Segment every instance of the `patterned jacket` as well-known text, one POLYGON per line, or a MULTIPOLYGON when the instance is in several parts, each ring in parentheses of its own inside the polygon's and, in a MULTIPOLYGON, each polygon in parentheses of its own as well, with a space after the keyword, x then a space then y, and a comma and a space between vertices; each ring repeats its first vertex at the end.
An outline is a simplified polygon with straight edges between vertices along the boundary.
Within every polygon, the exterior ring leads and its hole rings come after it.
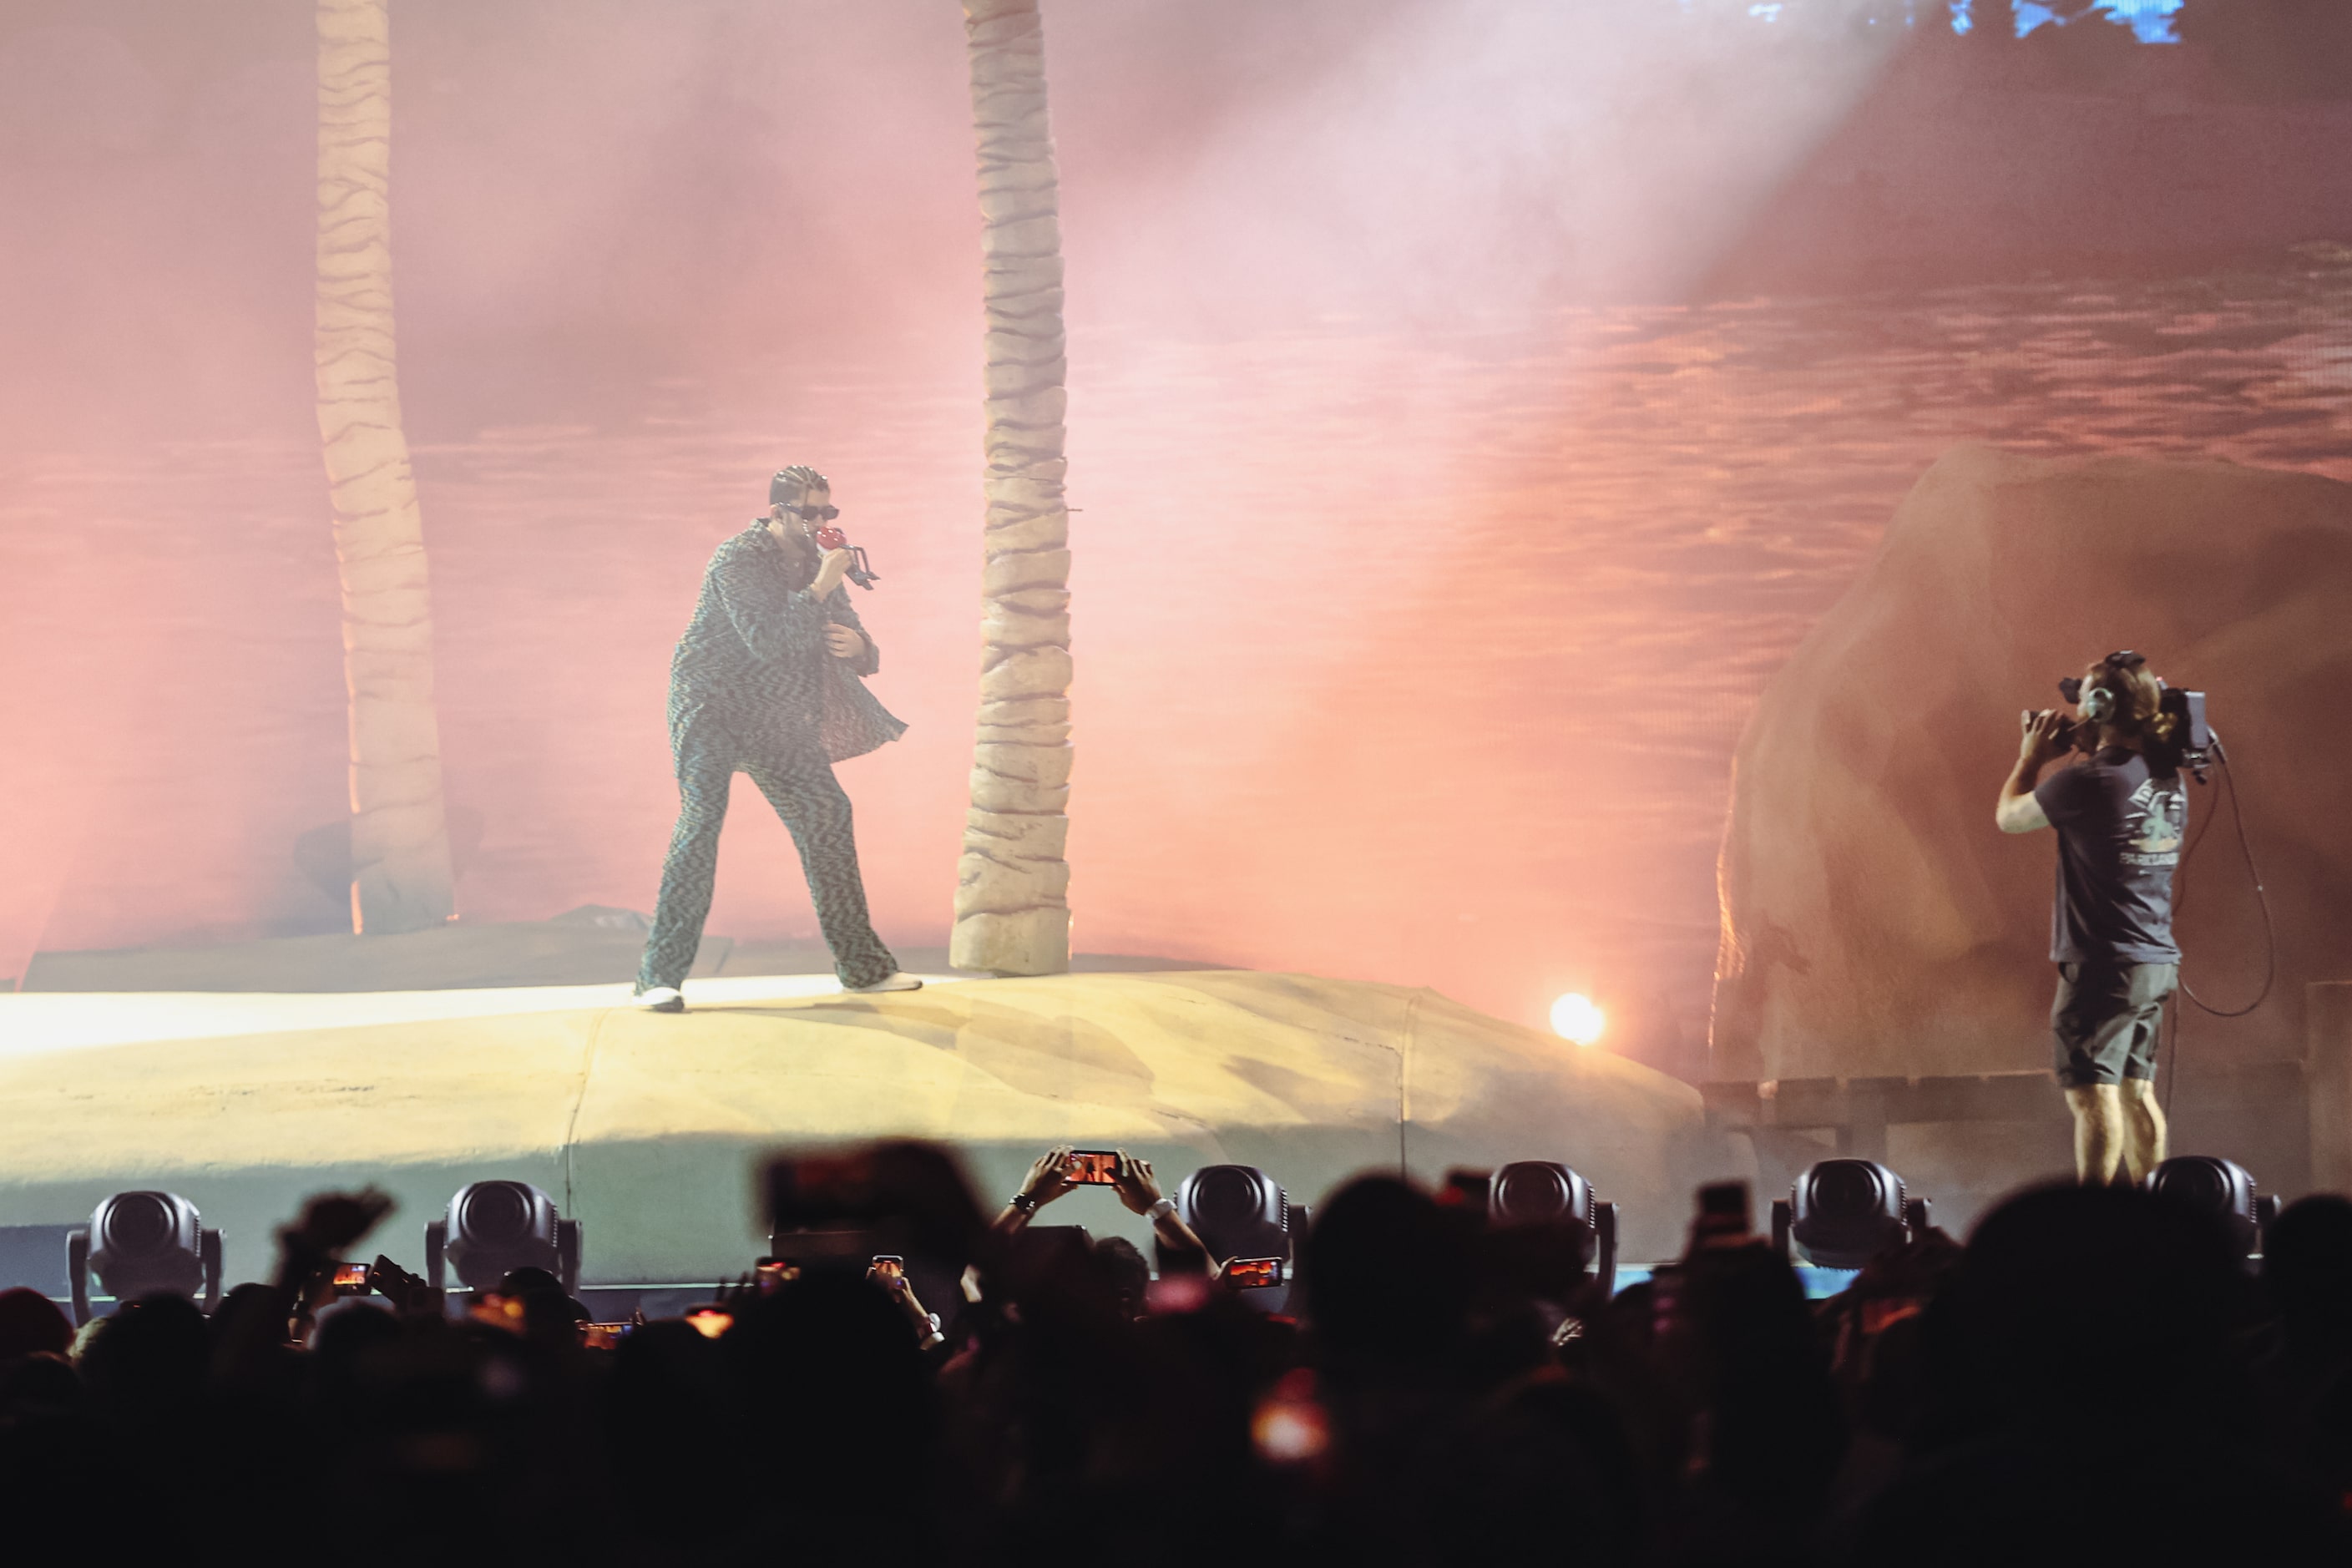
POLYGON ((682 758, 688 744, 723 744, 739 755, 797 748, 815 737, 834 762, 863 754, 901 736, 906 728, 867 691, 861 678, 878 670, 878 652, 840 585, 821 604, 808 593, 814 569, 801 569, 760 520, 719 545, 708 568, 694 615, 674 654, 667 719, 674 752, 682 758), (835 658, 824 646, 827 623, 849 626, 866 639, 866 650, 855 658, 835 658))

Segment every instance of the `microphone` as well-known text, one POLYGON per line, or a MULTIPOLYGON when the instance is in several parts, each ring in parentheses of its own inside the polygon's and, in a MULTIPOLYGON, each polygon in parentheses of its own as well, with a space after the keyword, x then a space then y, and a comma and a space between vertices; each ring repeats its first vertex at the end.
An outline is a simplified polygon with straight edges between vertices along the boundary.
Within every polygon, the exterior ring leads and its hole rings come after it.
POLYGON ((814 538, 821 549, 828 552, 846 549, 852 552, 853 563, 845 574, 846 579, 866 590, 871 590, 879 575, 873 572, 865 549, 849 544, 845 531, 836 526, 827 525, 816 529, 814 538))

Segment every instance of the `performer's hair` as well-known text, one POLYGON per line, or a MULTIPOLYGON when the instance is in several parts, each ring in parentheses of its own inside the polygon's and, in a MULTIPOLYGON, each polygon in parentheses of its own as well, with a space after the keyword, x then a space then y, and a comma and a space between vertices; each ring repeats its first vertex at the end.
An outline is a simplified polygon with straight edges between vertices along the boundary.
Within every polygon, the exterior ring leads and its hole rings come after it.
POLYGON ((829 483, 824 475, 807 465, 793 465, 778 471, 770 479, 769 501, 771 507, 780 502, 795 504, 811 490, 822 489, 829 491, 829 483))

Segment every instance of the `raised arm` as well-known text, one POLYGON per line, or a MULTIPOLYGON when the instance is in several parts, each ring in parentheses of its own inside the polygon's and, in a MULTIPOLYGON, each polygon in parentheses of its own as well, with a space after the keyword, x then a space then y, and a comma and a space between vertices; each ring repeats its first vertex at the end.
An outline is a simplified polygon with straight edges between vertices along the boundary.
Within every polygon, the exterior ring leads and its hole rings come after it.
POLYGON ((753 549, 730 548, 712 564, 712 582, 721 605, 740 639, 755 658, 771 662, 789 657, 805 657, 821 647, 828 616, 820 587, 831 591, 823 574, 808 589, 788 590, 781 574, 753 549))
POLYGON ((315 1309, 333 1298, 332 1278, 336 1268, 353 1246, 395 1206, 388 1195, 370 1186, 356 1193, 330 1192, 310 1196, 295 1222, 278 1230, 279 1265, 271 1288, 245 1293, 225 1303, 212 1328, 214 1374, 226 1384, 251 1386, 255 1380, 268 1378, 290 1333, 299 1338, 307 1333, 315 1309))
POLYGON ((1116 1191, 1127 1208, 1150 1219, 1157 1240, 1167 1254, 1197 1256, 1204 1264, 1214 1267, 1204 1243, 1175 1212, 1174 1201, 1163 1197, 1149 1160, 1131 1156, 1120 1149, 1116 1191))
POLYGON ((2025 716, 2019 757, 1997 800, 1995 820, 2001 832, 2021 835, 2052 826, 2033 791, 2042 773, 2051 763, 2064 755, 2069 747, 2063 738, 2065 721, 2056 711, 2045 710, 2025 716))
POLYGON ((1034 1162, 1017 1194, 992 1223, 992 1229, 1008 1237, 1025 1228, 1038 1209, 1073 1188, 1068 1176, 1068 1165, 1072 1149, 1066 1145, 1051 1149, 1034 1162))

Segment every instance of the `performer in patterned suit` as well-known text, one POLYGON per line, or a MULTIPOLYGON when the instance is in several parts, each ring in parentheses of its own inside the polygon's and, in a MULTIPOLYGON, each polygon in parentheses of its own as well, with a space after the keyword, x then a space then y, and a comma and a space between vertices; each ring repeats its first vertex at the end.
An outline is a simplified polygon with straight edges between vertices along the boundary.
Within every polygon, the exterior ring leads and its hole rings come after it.
POLYGON ((898 738, 906 729, 866 689, 861 679, 878 669, 878 652, 841 586, 854 558, 848 550, 821 551, 815 529, 837 515, 825 478, 804 465, 777 472, 770 482, 770 512, 719 546, 709 566, 694 616, 673 657, 668 727, 681 792, 681 809, 665 864, 655 917, 635 988, 638 1005, 661 1012, 683 1011, 681 987, 693 962, 712 897, 718 847, 733 773, 746 773, 782 818, 798 849, 820 925, 844 990, 863 993, 914 990, 921 982, 901 973, 870 925, 854 842, 851 806, 831 766, 898 738))

